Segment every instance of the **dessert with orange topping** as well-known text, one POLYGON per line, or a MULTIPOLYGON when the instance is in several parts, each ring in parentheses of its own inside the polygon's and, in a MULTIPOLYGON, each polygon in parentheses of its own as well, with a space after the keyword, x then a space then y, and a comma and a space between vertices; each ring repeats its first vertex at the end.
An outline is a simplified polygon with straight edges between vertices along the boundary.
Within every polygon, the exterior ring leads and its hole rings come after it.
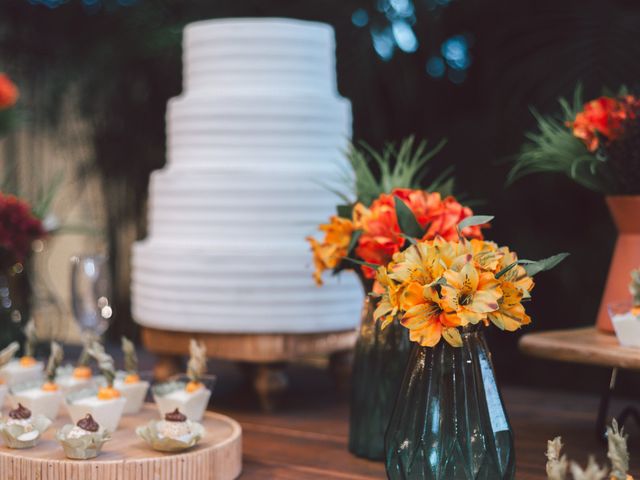
POLYGON ((124 409, 124 414, 131 414, 138 413, 142 407, 150 385, 148 381, 142 380, 138 372, 138 360, 134 344, 126 337, 122 337, 122 348, 124 355, 124 371, 119 371, 116 375, 114 383, 115 387, 120 391, 127 402, 124 409))
POLYGON ((187 367, 187 381, 174 381, 158 385, 153 388, 154 399, 162 415, 166 414, 178 409, 186 415, 189 419, 196 422, 201 420, 211 395, 211 390, 204 384, 203 380, 206 375, 206 365, 207 359, 205 346, 194 339, 190 340, 190 358, 187 367))
POLYGON ((46 381, 28 382, 12 386, 11 391, 14 401, 21 403, 36 414, 42 415, 51 420, 55 420, 58 415, 63 399, 63 394, 57 382, 57 371, 63 359, 64 354, 61 346, 55 342, 51 342, 51 351, 47 365, 46 372, 46 381))
POLYGON ((67 408, 74 423, 78 422, 88 414, 99 424, 109 431, 114 432, 118 427, 126 402, 121 391, 114 384, 116 373, 113 359, 99 342, 94 342, 87 350, 88 354, 95 360, 105 382, 96 389, 89 389, 71 393, 67 397, 67 408))

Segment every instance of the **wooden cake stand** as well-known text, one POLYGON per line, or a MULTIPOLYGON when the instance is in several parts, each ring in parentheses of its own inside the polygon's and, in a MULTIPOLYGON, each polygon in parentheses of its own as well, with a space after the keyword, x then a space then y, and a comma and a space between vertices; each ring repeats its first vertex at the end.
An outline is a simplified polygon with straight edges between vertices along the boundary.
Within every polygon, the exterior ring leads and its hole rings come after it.
POLYGON ((357 337, 356 329, 342 331, 307 334, 224 334, 180 332, 141 327, 142 341, 145 348, 159 356, 155 371, 155 375, 158 380, 165 380, 170 376, 184 370, 180 363, 181 357, 189 354, 189 340, 194 338, 205 344, 209 357, 241 363, 249 377, 257 394, 263 409, 269 411, 274 408, 279 397, 286 391, 288 380, 284 371, 286 364, 304 357, 324 355, 329 355, 329 367, 339 387, 347 385, 350 378, 352 353, 357 337))
POLYGON ((5 480, 193 480, 233 480, 240 475, 242 467, 242 437, 241 428, 235 420, 223 415, 207 412, 202 422, 206 430, 205 437, 193 448, 181 453, 164 453, 151 450, 145 442, 136 435, 135 428, 159 417, 157 407, 148 403, 139 414, 123 416, 118 430, 112 434, 112 439, 105 444, 100 455, 96 458, 88 460, 70 460, 65 457, 62 447, 55 438, 55 432, 71 420, 63 414, 43 436, 37 446, 31 449, 17 450, 0 445, 0 479, 5 480))

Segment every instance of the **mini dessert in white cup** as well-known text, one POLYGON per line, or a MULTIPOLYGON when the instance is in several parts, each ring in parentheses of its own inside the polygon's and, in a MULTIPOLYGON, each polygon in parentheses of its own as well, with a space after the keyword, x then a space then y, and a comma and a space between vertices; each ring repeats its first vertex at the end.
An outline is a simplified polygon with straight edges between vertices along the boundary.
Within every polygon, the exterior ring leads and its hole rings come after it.
MULTIPOLYGON (((35 325, 33 321, 29 321, 24 329, 24 334, 26 339, 23 345, 24 355, 19 359, 14 359, 10 358, 0 369, 0 379, 9 387, 16 384, 42 380, 43 376, 44 364, 34 358, 35 350, 37 339, 35 325)), ((17 352, 16 348, 11 355, 11 358, 17 352)))
POLYGON ((157 421, 151 421, 147 425, 136 428, 137 435, 143 439, 155 450, 166 452, 178 452, 193 447, 204 435, 204 427, 200 424, 196 422, 188 420, 186 416, 176 409, 174 411, 166 414, 163 420, 157 421))
POLYGON ((43 383, 38 381, 11 386, 11 396, 14 404, 21 404, 25 406, 36 415, 43 415, 51 420, 55 420, 58 415, 63 399, 63 394, 61 389, 56 382, 56 372, 63 358, 63 350, 57 342, 51 342, 51 352, 47 367, 47 381, 43 383))
POLYGON ((83 460, 97 457, 104 443, 110 439, 110 433, 95 421, 91 415, 87 414, 74 425, 70 424, 65 425, 62 429, 57 432, 56 437, 61 444, 67 457, 72 459, 83 460))
POLYGON ((10 411, 7 420, 0 423, 0 437, 8 448, 21 449, 30 448, 36 446, 42 434, 48 429, 52 421, 42 415, 32 415, 31 411, 20 404, 16 408, 10 411))
POLYGON ((89 414, 101 425, 108 431, 113 432, 117 430, 126 402, 124 398, 120 396, 114 396, 113 392, 109 390, 109 387, 99 387, 99 389, 90 389, 72 393, 66 397, 66 404, 69 415, 74 423, 76 423, 89 414))
MULTIPOLYGON (((12 342, 12 343, 0 351, 0 369, 5 365, 10 362, 14 355, 19 350, 19 346, 18 342, 12 342)), ((1 377, 0 380, 0 411, 4 403, 4 399, 6 395, 9 390, 7 385, 1 377)))
POLYGON ((142 407, 150 385, 149 381, 141 380, 138 370, 138 362, 135 347, 132 342, 125 337, 122 337, 122 348, 124 355, 125 371, 118 371, 113 385, 122 395, 127 400, 124 409, 124 414, 131 414, 138 413, 142 407))
POLYGON ((105 386, 101 386, 96 389, 85 390, 68 395, 66 399, 67 409, 74 423, 89 414, 108 431, 113 432, 117 430, 126 402, 119 391, 114 387, 115 371, 113 358, 105 352, 101 344, 95 342, 89 350, 90 355, 97 361, 100 370, 105 379, 105 386))
POLYGON ((12 360, 0 369, 0 378, 9 386, 15 385, 21 383, 36 381, 41 381, 43 377, 43 372, 44 366, 43 362, 35 360, 35 358, 28 356, 24 356, 19 359, 12 360))
POLYGON ((79 365, 75 367, 68 365, 58 369, 58 383, 65 395, 67 394, 93 387, 95 382, 91 369, 87 366, 79 365))
POLYGON ((190 357, 187 374, 189 381, 185 382, 176 381, 168 382, 154 386, 152 390, 155 402, 159 409, 162 417, 178 408, 191 421, 200 421, 208 404, 211 394, 211 390, 205 386, 202 380, 206 372, 206 348, 192 339, 190 343, 190 357))
POLYGON ((91 357, 88 352, 88 340, 85 340, 82 352, 74 368, 70 365, 62 367, 58 370, 58 383, 61 387, 64 393, 67 394, 93 387, 94 381, 93 372, 89 365, 91 357))

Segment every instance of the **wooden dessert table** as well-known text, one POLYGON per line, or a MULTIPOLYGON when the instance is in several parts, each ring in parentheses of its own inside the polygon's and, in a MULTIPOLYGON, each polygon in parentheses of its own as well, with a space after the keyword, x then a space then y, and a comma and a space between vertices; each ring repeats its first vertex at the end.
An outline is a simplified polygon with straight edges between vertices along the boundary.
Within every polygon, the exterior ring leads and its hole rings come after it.
MULTIPOLYGON (((615 388, 618 369, 635 370, 640 370, 640 349, 621 347, 614 334, 601 331, 596 327, 581 328, 533 333, 527 334, 521 337, 519 344, 520 349, 527 354, 538 357, 557 361, 598 366, 612 369, 610 380, 601 398, 596 420, 596 435, 602 438, 605 429, 611 396, 615 388)), ((635 408, 626 406, 617 418, 622 425, 627 417, 631 416, 640 421, 640 416, 635 408)))
POLYGON ((242 432, 238 422, 224 415, 207 412, 202 422, 206 430, 206 436, 193 448, 181 453, 164 453, 151 450, 144 441, 135 434, 135 428, 153 419, 159 419, 156 406, 149 404, 137 415, 123 416, 119 428, 104 446, 101 454, 96 459, 82 460, 69 460, 65 456, 62 448, 55 438, 55 432, 70 421, 66 414, 61 414, 59 418, 43 436, 38 445, 32 449, 14 450, 0 444, 0 479, 5 480, 233 480, 240 475, 242 468, 242 432))
POLYGON ((338 386, 342 387, 348 383, 351 369, 351 353, 357 338, 357 330, 353 330, 308 334, 222 334, 179 332, 142 327, 141 331, 143 346, 158 357, 154 372, 157 379, 162 380, 183 370, 180 364, 181 356, 188 355, 190 338, 194 338, 206 345, 208 355, 212 358, 236 362, 242 365, 258 396, 263 410, 271 411, 287 388, 288 380, 284 370, 288 363, 308 356, 328 355, 330 369, 338 386))

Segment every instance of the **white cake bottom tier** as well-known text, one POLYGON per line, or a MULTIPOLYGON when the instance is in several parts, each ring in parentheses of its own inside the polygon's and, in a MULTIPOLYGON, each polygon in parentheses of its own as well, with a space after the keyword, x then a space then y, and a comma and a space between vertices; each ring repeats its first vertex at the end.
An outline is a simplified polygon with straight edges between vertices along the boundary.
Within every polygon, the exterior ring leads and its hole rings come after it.
POLYGON ((167 169, 152 174, 150 188, 149 229, 150 237, 164 240, 199 239, 239 239, 243 238, 260 239, 263 244, 274 242, 278 246, 282 241, 303 242, 305 237, 315 232, 318 224, 326 222, 335 212, 335 207, 341 200, 330 188, 348 190, 348 186, 340 183, 338 173, 312 176, 308 174, 273 174, 254 172, 217 172, 204 170, 197 172, 167 169))
POLYGON ((251 251, 226 254, 201 248, 159 246, 148 242, 140 242, 134 245, 133 255, 132 302, 133 316, 138 323, 154 328, 206 332, 265 333, 293 333, 335 331, 354 328, 358 325, 363 296, 359 281, 352 272, 344 272, 338 277, 327 276, 325 286, 319 287, 312 282, 311 254, 289 254, 286 249, 274 254, 257 254, 251 251))
POLYGON ((185 30, 184 49, 184 73, 185 87, 189 89, 206 88, 220 89, 233 88, 271 87, 292 91, 307 89, 326 91, 335 88, 335 47, 333 30, 329 25, 290 19, 274 18, 243 18, 239 19, 220 19, 198 22, 188 25, 185 30))
POLYGON ((246 96, 196 95, 190 94, 172 99, 168 103, 166 118, 167 126, 167 145, 169 149, 213 147, 248 144, 253 146, 272 147, 301 146, 342 148, 351 131, 351 110, 349 101, 336 95, 304 96, 246 96))

